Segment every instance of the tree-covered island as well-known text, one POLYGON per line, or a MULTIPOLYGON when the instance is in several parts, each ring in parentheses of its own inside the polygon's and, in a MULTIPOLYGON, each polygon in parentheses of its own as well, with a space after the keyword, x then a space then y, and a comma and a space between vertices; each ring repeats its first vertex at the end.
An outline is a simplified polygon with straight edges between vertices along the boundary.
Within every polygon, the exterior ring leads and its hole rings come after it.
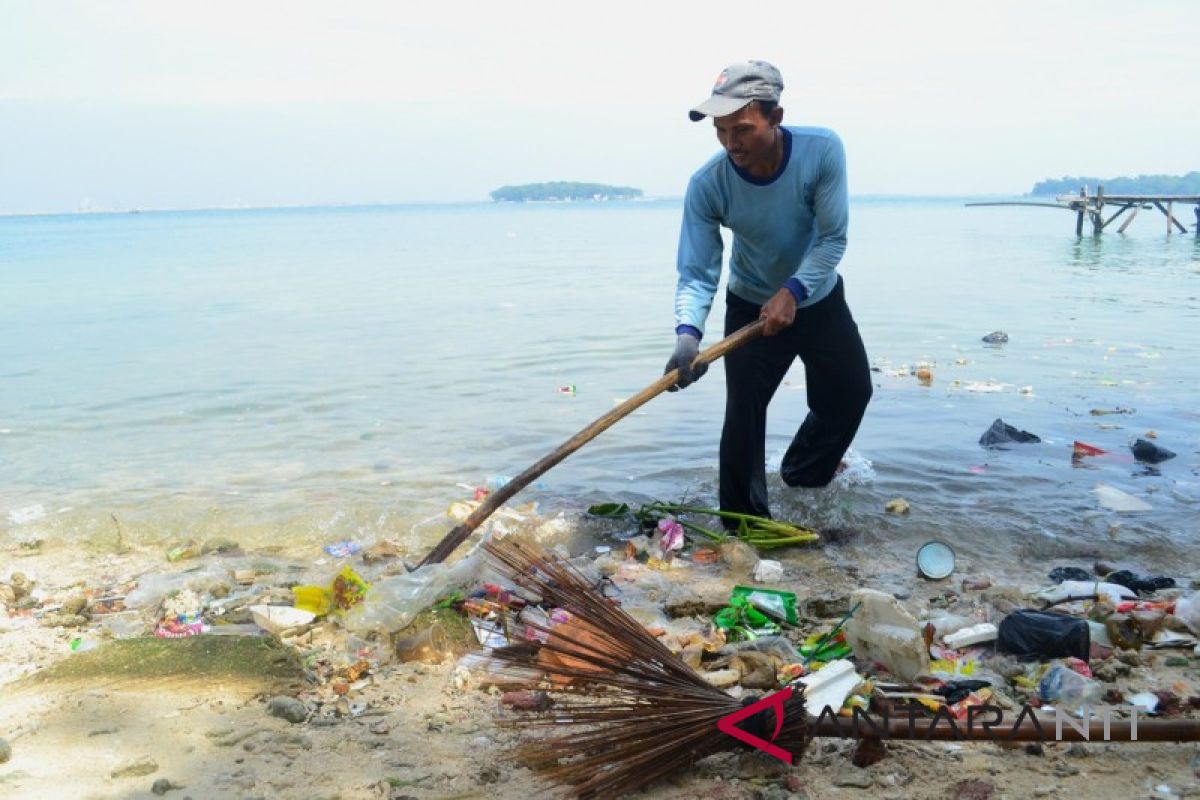
POLYGON ((490 192, 491 200, 501 202, 600 200, 624 200, 638 198, 643 195, 642 190, 631 187, 612 186, 598 183, 570 182, 558 181, 509 186, 505 186, 490 192))
POLYGON ((1117 177, 1105 179, 1094 177, 1065 177, 1059 180, 1049 179, 1036 183, 1030 194, 1036 196, 1067 194, 1077 194, 1082 186, 1086 186, 1091 194, 1095 194, 1098 186, 1102 185, 1108 195, 1176 195, 1193 196, 1200 195, 1200 172, 1194 171, 1181 176, 1167 175, 1139 175, 1133 178, 1127 177, 1117 177))

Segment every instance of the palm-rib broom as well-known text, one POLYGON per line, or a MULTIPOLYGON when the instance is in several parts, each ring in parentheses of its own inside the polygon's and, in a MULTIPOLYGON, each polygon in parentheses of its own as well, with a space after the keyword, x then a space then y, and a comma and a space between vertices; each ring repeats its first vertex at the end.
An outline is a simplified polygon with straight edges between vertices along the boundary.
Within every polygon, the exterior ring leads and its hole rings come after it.
MULTIPOLYGON (((490 651, 495 672, 525 679, 532 672, 540 672, 556 691, 566 694, 549 712, 525 712, 508 721, 529 735, 514 754, 552 783, 569 787, 579 798, 611 797, 644 788, 710 755, 744 746, 717 728, 718 720, 742 709, 745 704, 705 681, 633 618, 611 602, 568 562, 513 537, 487 541, 483 547, 500 572, 517 586, 541 598, 541 604, 566 609, 573 621, 550 627, 527 623, 533 635, 524 642, 490 651)), ((850 737, 857 734, 848 722, 807 718, 802 691, 794 691, 781 707, 782 721, 770 709, 747 719, 740 727, 792 754, 793 764, 801 758, 812 736, 850 737)), ((1109 740, 1108 723, 1093 718, 1083 733, 1069 726, 1061 728, 1062 741, 1195 741, 1200 740, 1200 719, 1150 720, 1138 720, 1134 739, 1129 720, 1113 721, 1109 740)), ((882 737, 901 740, 960 740, 995 741, 998 735, 981 726, 965 731, 944 725, 932 720, 893 719, 887 722, 882 737)), ((1018 720, 1017 727, 997 734, 1011 741, 1040 741, 1047 733, 1033 720, 1018 720)))
MULTIPOLYGON (((703 679, 628 614, 611 603, 568 563, 511 537, 483 545, 499 570, 518 586, 541 597, 543 604, 562 608, 571 614, 573 621, 550 628, 534 625, 534 640, 493 650, 491 657, 500 669, 523 675, 530 669, 543 671, 567 697, 544 715, 519 717, 515 724, 531 732, 541 727, 545 733, 518 746, 516 756, 523 763, 533 764, 552 783, 572 786, 579 797, 613 797, 649 785, 711 754, 732 749, 737 741, 717 729, 718 720, 743 708, 741 702, 703 679)), ((809 739, 802 695, 797 692, 786 704, 781 728, 773 743, 799 756, 809 739)))

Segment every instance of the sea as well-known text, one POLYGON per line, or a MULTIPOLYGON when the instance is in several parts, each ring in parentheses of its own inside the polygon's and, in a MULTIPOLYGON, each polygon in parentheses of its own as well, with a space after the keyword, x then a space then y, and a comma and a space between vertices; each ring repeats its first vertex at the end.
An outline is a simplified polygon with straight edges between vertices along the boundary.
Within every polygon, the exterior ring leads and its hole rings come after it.
MULTIPOLYGON (((102 548, 116 540, 154 545, 221 538, 306 552, 331 542, 393 540, 418 556, 452 525, 447 508, 508 480, 660 376, 674 343, 672 312, 680 201, 413 205, 18 216, 0 217, 0 543, 34 546, 49 539, 102 548)), ((1195 571, 1200 495, 1200 240, 1190 233, 1167 235, 1164 217, 1148 210, 1124 232, 1075 237, 1075 216, 1040 207, 967 207, 971 198, 863 197, 852 201, 849 245, 840 270, 873 367, 874 396, 841 477, 824 490, 788 489, 774 470, 806 411, 804 371, 797 361, 771 405, 767 446, 773 515, 844 535, 839 546, 906 565, 929 539, 948 542, 969 568, 1041 573, 1052 564, 1107 558, 1148 570, 1195 571), (986 449, 979 438, 998 418, 1041 441, 986 449), (1156 465, 1135 460, 1130 447, 1140 438, 1176 454, 1156 465), (1105 452, 1075 458, 1075 441, 1105 452), (884 510, 896 498, 907 502, 906 514, 884 510), (982 341, 993 331, 1008 334, 1003 344, 982 341)), ((547 473, 512 501, 582 526, 590 503, 668 501, 714 506, 725 378, 719 363, 695 387, 655 398, 547 473)), ((703 344, 721 337, 722 287, 703 344)))

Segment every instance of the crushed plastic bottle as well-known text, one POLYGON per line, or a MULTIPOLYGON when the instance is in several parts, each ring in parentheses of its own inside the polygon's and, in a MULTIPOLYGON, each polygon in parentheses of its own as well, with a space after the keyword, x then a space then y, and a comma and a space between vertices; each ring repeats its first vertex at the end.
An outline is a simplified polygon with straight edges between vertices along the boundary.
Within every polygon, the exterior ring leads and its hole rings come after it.
POLYGON ((1095 705, 1102 699, 1104 691, 1102 684, 1088 678, 1061 664, 1055 664, 1047 670, 1038 685, 1039 696, 1045 702, 1058 704, 1069 710, 1075 710, 1085 705, 1095 705))
POLYGON ((482 552, 477 549, 469 555, 451 564, 438 563, 424 566, 410 573, 379 579, 372 584, 363 602, 346 613, 346 627, 352 632, 360 635, 372 631, 391 634, 408 627, 419 613, 455 590, 471 584, 479 578, 485 566, 482 552))

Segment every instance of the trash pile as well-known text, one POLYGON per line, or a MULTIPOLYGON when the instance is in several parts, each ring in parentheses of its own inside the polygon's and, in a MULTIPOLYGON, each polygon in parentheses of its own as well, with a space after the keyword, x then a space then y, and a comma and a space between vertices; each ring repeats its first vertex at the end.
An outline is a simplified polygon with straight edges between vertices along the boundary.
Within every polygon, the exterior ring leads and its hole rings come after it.
MULTIPOLYGON (((1200 710, 1200 690, 1194 667, 1200 654, 1200 594, 1175 579, 1113 564, 1055 567, 1039 585, 1005 586, 982 574, 953 581, 954 551, 942 542, 927 542, 918 556, 914 594, 897 596, 869 587, 841 590, 814 585, 789 562, 761 556, 775 541, 811 533, 796 527, 766 531, 745 520, 728 534, 696 521, 707 510, 651 503, 638 511, 610 503, 590 509, 611 542, 571 553, 560 543, 569 526, 563 515, 541 517, 533 505, 502 509, 480 537, 531 536, 570 562, 609 603, 619 606, 708 683, 741 700, 800 685, 811 717, 851 718, 857 712, 966 720, 982 706, 1082 714, 1085 707, 1116 706, 1118 715, 1195 716, 1200 710)), ((486 561, 478 543, 449 563, 410 569, 400 543, 346 541, 326 544, 316 563, 244 551, 231 541, 177 543, 168 548, 162 568, 127 578, 52 589, 17 571, 0 584, 0 624, 61 628, 75 653, 104 646, 106 640, 136 637, 271 636, 293 650, 303 665, 308 685, 290 697, 271 697, 268 712, 296 724, 332 724, 369 714, 399 665, 441 665, 451 691, 494 690, 501 709, 550 713, 562 688, 535 669, 523 675, 491 673, 486 650, 557 636, 587 639, 587 622, 512 585, 486 561)), ((448 510, 451 521, 464 519, 487 495, 480 488, 448 510)))

